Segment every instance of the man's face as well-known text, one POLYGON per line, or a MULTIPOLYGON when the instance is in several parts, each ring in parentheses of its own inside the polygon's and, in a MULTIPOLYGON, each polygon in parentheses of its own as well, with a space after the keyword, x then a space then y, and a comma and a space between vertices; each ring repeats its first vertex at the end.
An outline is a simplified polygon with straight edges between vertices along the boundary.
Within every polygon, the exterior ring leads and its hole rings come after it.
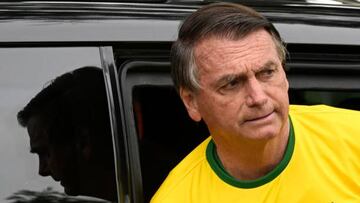
POLYGON ((39 175, 44 176, 51 176, 55 181, 59 181, 64 188, 65 192, 70 195, 78 195, 79 191, 78 171, 76 158, 77 154, 72 143, 64 145, 56 145, 50 144, 49 139, 48 130, 48 126, 41 117, 37 116, 33 116, 29 121, 27 129, 30 137, 30 144, 31 152, 37 154, 39 158, 39 175))
POLYGON ((199 73, 199 82, 201 86, 200 90, 195 93, 182 89, 180 91, 181 96, 188 110, 190 116, 197 121, 203 119, 207 125, 211 133, 214 138, 220 137, 223 139, 238 137, 249 140, 260 139, 269 139, 281 133, 287 123, 288 115, 288 82, 272 38, 266 31, 262 29, 251 33, 239 40, 232 40, 221 38, 212 37, 202 40, 195 47, 195 60, 199 73))

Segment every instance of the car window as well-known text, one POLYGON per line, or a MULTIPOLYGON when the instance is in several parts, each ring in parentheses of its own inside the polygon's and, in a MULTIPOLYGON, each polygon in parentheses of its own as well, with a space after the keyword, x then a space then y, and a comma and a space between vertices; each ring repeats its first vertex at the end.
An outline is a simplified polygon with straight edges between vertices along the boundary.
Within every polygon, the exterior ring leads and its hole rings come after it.
POLYGON ((101 67, 99 52, 99 48, 83 48, 0 48, 0 93, 1 97, 0 102, 0 175, 0 202, 32 202, 38 197, 42 195, 43 199, 50 198, 65 198, 62 186, 50 177, 39 177, 38 170, 39 161, 36 155, 30 153, 29 137, 26 128, 21 127, 18 123, 17 118, 17 114, 34 96, 51 82, 56 77, 64 73, 83 66, 94 66, 101 67))
POLYGON ((170 171, 179 162, 194 148, 206 138, 210 135, 204 125, 193 122, 188 116, 184 105, 183 105, 174 88, 169 74, 170 64, 165 61, 133 61, 124 64, 119 73, 119 78, 121 78, 122 93, 125 109, 125 118, 126 122, 128 146, 130 158, 130 167, 132 174, 134 196, 142 196, 143 202, 149 202, 152 196, 170 171))

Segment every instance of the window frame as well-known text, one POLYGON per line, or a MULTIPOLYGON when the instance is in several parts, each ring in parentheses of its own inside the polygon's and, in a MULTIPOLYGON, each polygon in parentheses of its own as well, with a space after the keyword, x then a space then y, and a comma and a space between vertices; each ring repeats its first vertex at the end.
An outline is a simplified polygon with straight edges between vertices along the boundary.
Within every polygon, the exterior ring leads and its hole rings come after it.
POLYGON ((136 125, 133 109, 133 102, 132 91, 135 86, 144 85, 167 86, 171 86, 173 85, 168 72, 170 65, 169 61, 161 60, 156 61, 152 60, 128 60, 123 63, 119 70, 119 74, 121 93, 123 99, 125 127, 128 152, 128 159, 131 182, 133 202, 138 203, 144 202, 143 191, 142 178, 138 140, 136 125), (145 72, 152 73, 150 74, 142 74, 145 72), (152 70, 155 66, 156 71, 152 70))

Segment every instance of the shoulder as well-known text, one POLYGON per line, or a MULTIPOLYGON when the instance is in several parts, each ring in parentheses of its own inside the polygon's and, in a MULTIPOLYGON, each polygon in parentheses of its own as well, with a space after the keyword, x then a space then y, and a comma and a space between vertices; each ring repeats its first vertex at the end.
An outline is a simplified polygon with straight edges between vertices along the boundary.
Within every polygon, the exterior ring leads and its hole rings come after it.
MULTIPOLYGON (((317 149, 321 148, 321 146, 328 151, 333 151, 334 155, 338 156, 342 153, 346 156, 353 154, 360 155, 360 144, 358 140, 360 139, 360 111, 337 108, 324 105, 309 106, 291 105, 290 108, 290 117, 294 127, 296 140, 300 141, 301 140, 317 149)), ((354 158, 356 161, 360 161, 360 157, 354 158)))
POLYGON ((206 158, 206 149, 211 138, 210 136, 198 146, 177 165, 169 174, 156 193, 153 197, 151 201, 153 203, 164 202, 181 202, 181 197, 185 195, 185 191, 188 187, 189 181, 191 183, 192 177, 196 176, 203 167, 203 166, 208 164, 206 158), (173 198, 174 195, 180 198, 176 201, 173 198))
POLYGON ((302 113, 315 112, 333 112, 331 113, 338 112, 345 112, 360 113, 360 111, 352 110, 341 108, 326 105, 320 104, 322 105, 290 105, 290 112, 302 113))
POLYGON ((295 118, 298 119, 316 119, 319 121, 332 122, 334 121, 338 122, 351 123, 358 123, 360 118, 360 111, 338 108, 325 105, 303 106, 305 105, 290 105, 289 113, 290 111, 290 116, 295 118))
POLYGON ((306 106, 296 105, 290 105, 290 117, 294 125, 294 127, 312 129, 315 131, 325 131, 331 134, 337 134, 334 132, 342 132, 347 131, 341 136, 345 136, 348 134, 355 138, 355 136, 359 137, 360 131, 360 111, 351 110, 333 107, 328 106, 324 105, 306 106))

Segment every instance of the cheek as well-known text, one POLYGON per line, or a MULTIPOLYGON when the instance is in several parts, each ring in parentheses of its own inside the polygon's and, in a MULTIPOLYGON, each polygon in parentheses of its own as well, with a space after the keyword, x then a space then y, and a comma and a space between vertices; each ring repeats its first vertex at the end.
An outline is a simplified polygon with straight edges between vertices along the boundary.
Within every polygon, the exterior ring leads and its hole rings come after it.
POLYGON ((274 90, 273 95, 273 99, 272 97, 275 106, 282 115, 287 118, 288 114, 289 98, 288 94, 288 90, 289 86, 287 81, 285 78, 276 88, 272 89, 274 90))
POLYGON ((285 73, 284 74, 283 85, 286 92, 288 92, 289 86, 288 80, 287 79, 285 73))
POLYGON ((272 84, 273 88, 274 86, 273 90, 274 92, 272 93, 279 96, 276 97, 281 97, 288 98, 288 93, 289 85, 288 81, 284 72, 283 72, 279 75, 280 76, 276 78, 272 84))
POLYGON ((64 166, 63 159, 59 153, 55 151, 52 151, 51 153, 50 151, 49 167, 51 167, 52 171, 62 171, 62 170, 64 166))
POLYGON ((210 124, 220 123, 225 121, 229 121, 228 122, 237 118, 242 105, 242 101, 240 96, 236 96, 226 97, 217 95, 213 95, 211 96, 207 95, 206 97, 202 97, 199 103, 198 102, 199 111, 202 117, 206 123, 212 125, 210 124))
POLYGON ((283 87, 281 91, 281 92, 283 96, 284 100, 286 100, 287 104, 289 103, 288 96, 289 84, 286 78, 285 77, 282 87, 283 87))
POLYGON ((287 79, 286 74, 284 70, 282 70, 280 75, 280 79, 279 79, 286 90, 287 89, 289 88, 289 84, 287 79))
POLYGON ((58 148, 51 150, 51 162, 50 160, 51 167, 58 171, 64 171, 69 165, 74 154, 73 154, 65 147, 58 147, 58 148))

